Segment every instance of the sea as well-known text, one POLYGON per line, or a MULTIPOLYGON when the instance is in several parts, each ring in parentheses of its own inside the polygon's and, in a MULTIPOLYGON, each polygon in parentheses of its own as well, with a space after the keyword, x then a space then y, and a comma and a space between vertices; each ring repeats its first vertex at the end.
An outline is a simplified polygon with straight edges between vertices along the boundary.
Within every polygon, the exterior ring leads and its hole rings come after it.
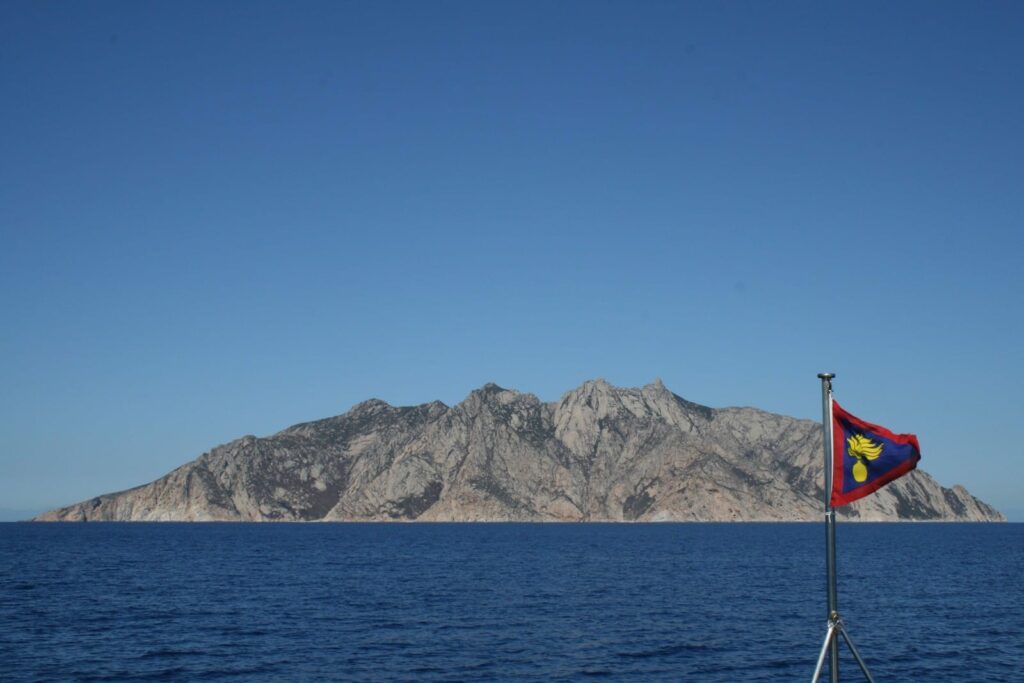
MULTIPOLYGON (((827 629, 824 524, 348 524, 0 523, 0 680, 5 681, 654 681, 742 682, 810 680, 827 629)), ((967 682, 1024 681, 1024 524, 868 524, 838 526, 839 607, 847 630, 877 681, 967 682)), ((839 666, 843 681, 864 680, 844 645, 839 666)))

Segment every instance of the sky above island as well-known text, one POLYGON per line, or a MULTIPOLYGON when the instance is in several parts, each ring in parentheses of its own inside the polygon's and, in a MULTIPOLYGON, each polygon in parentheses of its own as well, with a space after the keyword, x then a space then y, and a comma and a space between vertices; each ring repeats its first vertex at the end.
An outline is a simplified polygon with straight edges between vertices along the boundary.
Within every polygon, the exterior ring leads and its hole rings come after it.
POLYGON ((960 485, 1024 522, 1020 387, 1024 382, 1024 230, 1024 5, 1012 2, 789 3, 783 2, 7 2, 0 6, 0 507, 13 517, 149 482, 221 442, 343 412, 370 396, 404 406, 439 399, 452 405, 488 381, 553 400, 589 378, 635 387, 660 377, 677 395, 711 406, 747 405, 802 418, 820 419, 819 371, 834 371, 836 398, 857 416, 921 438, 923 468, 945 486, 960 485))

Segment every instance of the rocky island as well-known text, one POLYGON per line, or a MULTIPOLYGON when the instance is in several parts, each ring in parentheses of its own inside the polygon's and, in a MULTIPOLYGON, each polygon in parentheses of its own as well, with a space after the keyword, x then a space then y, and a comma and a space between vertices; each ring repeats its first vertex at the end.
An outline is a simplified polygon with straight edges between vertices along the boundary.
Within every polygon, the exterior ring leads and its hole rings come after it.
MULTIPOLYGON (((641 388, 619 388, 598 380, 587 382, 552 403, 489 383, 453 407, 437 401, 413 407, 395 407, 377 399, 360 403, 343 415, 296 425, 268 437, 247 436, 215 448, 148 485, 101 496, 39 515, 38 521, 815 521, 822 517, 822 434, 820 423, 744 408, 714 409, 682 399, 658 381, 641 388)), ((876 493, 838 510, 839 519, 876 520, 1004 521, 1003 515, 959 486, 945 488, 918 469, 876 493)))

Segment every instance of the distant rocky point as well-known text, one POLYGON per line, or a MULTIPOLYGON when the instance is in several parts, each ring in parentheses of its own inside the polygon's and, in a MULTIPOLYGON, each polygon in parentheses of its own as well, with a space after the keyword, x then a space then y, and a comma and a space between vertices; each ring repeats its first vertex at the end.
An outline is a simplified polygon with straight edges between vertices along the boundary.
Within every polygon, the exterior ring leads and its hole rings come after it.
MULTIPOLYGON (((820 424, 746 408, 714 409, 682 399, 657 381, 642 388, 622 389, 598 380, 585 383, 552 403, 489 383, 452 408, 438 401, 414 407, 394 407, 378 399, 360 403, 343 415, 297 425, 265 438, 247 436, 216 448, 149 484, 50 511, 35 519, 45 521, 804 521, 822 519, 822 432, 820 424)), ((958 486, 944 488, 919 469, 838 512, 840 518, 866 520, 1005 521, 1002 514, 958 486)))

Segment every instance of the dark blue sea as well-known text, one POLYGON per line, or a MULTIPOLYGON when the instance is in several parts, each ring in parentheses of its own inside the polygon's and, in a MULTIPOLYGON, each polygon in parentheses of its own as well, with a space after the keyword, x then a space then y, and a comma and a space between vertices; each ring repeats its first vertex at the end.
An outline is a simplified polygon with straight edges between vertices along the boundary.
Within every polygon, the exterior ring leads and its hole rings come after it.
MULTIPOLYGON (((0 524, 0 681, 685 681, 716 682, 809 680, 825 633, 824 526, 819 524, 0 524)), ((840 608, 848 630, 878 681, 1024 681, 1024 525, 844 524, 838 530, 840 608)), ((863 680, 845 648, 841 670, 844 681, 863 680)))

